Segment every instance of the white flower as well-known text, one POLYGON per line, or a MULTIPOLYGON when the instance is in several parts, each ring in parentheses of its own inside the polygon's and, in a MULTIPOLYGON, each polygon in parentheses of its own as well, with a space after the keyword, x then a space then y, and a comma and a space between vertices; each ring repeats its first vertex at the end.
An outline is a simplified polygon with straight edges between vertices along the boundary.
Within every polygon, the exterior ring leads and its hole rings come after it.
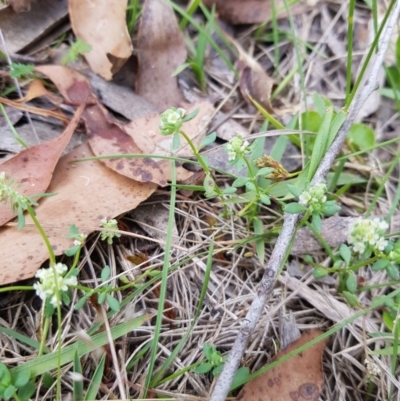
POLYGON ((372 220, 370 219, 364 219, 360 217, 353 222, 349 227, 347 240, 349 244, 353 244, 353 250, 360 254, 364 253, 367 247, 370 246, 374 250, 383 251, 389 242, 384 237, 384 235, 389 226, 386 221, 376 218, 372 220), (364 247, 363 247, 359 244, 364 244, 364 247))
POLYGON ((225 145, 225 149, 228 155, 228 160, 231 161, 235 160, 237 157, 246 154, 250 152, 250 145, 248 141, 246 139, 244 142, 242 136, 238 135, 234 137, 225 145))
POLYGON ((108 219, 104 218, 101 220, 101 224, 102 228, 106 229, 101 232, 101 238, 102 240, 106 240, 107 238, 107 242, 111 245, 113 242, 113 238, 115 237, 119 237, 122 235, 120 234, 112 231, 108 231, 107 229, 114 230, 118 230, 118 223, 116 219, 112 219, 106 220, 108 219))
POLYGON ((185 116, 186 110, 182 108, 171 108, 163 112, 160 117, 161 119, 159 126, 160 132, 163 135, 170 135, 179 132, 180 129, 183 123, 183 117, 185 116))
POLYGON ((327 198, 326 196, 327 188, 325 183, 319 183, 314 186, 309 188, 301 193, 299 197, 299 203, 303 205, 307 206, 312 210, 310 211, 320 210, 322 205, 326 202, 327 198))
MULTIPOLYGON (((48 298, 50 299, 50 303, 55 307, 58 307, 57 286, 60 293, 68 290, 68 286, 77 285, 77 278, 74 276, 68 278, 64 278, 63 275, 68 269, 66 265, 61 263, 57 263, 54 268, 50 267, 46 269, 39 269, 36 274, 35 277, 39 279, 39 282, 35 283, 33 287, 36 291, 37 295, 44 301, 48 298)), ((61 293, 60 298, 61 300, 61 293)))
POLYGON ((368 359, 365 359, 364 364, 365 362, 368 377, 375 377, 380 375, 381 374, 381 370, 377 364, 373 362, 368 359))

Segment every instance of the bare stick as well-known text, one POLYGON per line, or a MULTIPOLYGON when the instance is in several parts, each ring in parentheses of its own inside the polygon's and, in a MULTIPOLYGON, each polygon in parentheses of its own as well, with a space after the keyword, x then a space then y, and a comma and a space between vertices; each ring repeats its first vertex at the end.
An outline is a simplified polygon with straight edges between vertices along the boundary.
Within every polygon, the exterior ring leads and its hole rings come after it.
MULTIPOLYGON (((270 298, 279 269, 294 233, 300 215, 285 214, 283 226, 265 270, 263 277, 253 301, 244 320, 227 360, 210 397, 210 401, 224 401, 226 398, 249 339, 254 330, 256 325, 259 320, 266 301, 270 298)), ((349 109, 348 114, 334 141, 327 152, 315 174, 311 184, 314 185, 324 180, 337 155, 342 147, 348 131, 361 107, 377 86, 377 76, 382 64, 390 39, 392 31, 398 19, 400 8, 400 1, 398 0, 395 5, 384 30, 379 45, 379 51, 370 62, 370 68, 360 88, 349 109)))

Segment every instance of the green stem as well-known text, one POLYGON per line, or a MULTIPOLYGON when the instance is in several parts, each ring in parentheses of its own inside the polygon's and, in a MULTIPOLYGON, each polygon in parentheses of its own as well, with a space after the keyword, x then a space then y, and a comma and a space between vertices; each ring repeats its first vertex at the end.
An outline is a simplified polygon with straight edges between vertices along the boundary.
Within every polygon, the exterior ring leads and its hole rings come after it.
POLYGON ((328 244, 321 235, 315 227, 307 221, 305 223, 306 227, 307 226, 317 239, 324 248, 325 250, 333 261, 337 260, 336 259, 336 258, 328 244))
POLYGON ((41 235, 49 253, 50 265, 54 266, 56 263, 55 255, 51 245, 47 236, 38 220, 37 220, 34 209, 29 205, 28 204, 26 209, 33 221, 40 234, 41 235))
MULTIPOLYGON (((151 382, 157 354, 159 337, 160 335, 164 310, 164 306, 166 295, 168 276, 170 262, 171 250, 173 235, 173 226, 175 218, 176 188, 176 169, 175 162, 171 161, 171 176, 172 174, 169 217, 167 234, 165 244, 165 253, 161 277, 161 284, 156 322, 152 344, 149 366, 146 378, 143 398, 145 398, 151 382)), ((187 135, 183 136, 187 139, 187 135)))
MULTIPOLYGON (((47 335, 49 330, 50 322, 50 318, 48 318, 46 317, 42 331, 40 345, 38 353, 39 358, 43 353, 44 348, 46 339, 47 339, 47 335)), ((42 312, 44 315, 44 302, 43 304, 43 308, 42 312)))
POLYGON ((243 160, 244 160, 248 170, 248 175, 253 183, 255 187, 258 200, 260 197, 260 193, 256 178, 253 173, 252 168, 247 158, 243 155, 242 156, 243 160))
POLYGON ((347 57, 347 61, 346 82, 346 99, 348 99, 351 89, 352 62, 353 39, 354 16, 355 4, 355 0, 351 0, 350 2, 348 20, 348 42, 347 49, 348 47, 347 57))

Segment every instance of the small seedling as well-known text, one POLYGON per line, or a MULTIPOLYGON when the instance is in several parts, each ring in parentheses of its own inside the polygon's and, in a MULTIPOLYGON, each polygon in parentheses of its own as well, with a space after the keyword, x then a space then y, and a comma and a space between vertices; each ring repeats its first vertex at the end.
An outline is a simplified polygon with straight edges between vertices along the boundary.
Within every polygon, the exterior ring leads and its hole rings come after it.
POLYGON ((31 64, 12 63, 10 66, 10 76, 13 78, 17 79, 24 78, 28 78, 32 76, 34 71, 35 65, 31 64))
MULTIPOLYGON (((192 372, 199 374, 206 374, 210 372, 214 377, 218 375, 222 370, 225 362, 228 356, 222 356, 220 352, 216 350, 214 346, 210 344, 203 344, 203 352, 206 358, 207 362, 202 363, 195 368, 192 372)), ((231 387, 234 388, 236 387, 236 383, 244 381, 249 375, 249 369, 246 367, 242 367, 237 370, 231 387)))
POLYGON ((71 46, 67 53, 62 59, 61 61, 63 65, 65 65, 69 63, 77 61, 77 60, 79 56, 89 52, 92 50, 92 46, 84 42, 82 39, 78 38, 71 46))

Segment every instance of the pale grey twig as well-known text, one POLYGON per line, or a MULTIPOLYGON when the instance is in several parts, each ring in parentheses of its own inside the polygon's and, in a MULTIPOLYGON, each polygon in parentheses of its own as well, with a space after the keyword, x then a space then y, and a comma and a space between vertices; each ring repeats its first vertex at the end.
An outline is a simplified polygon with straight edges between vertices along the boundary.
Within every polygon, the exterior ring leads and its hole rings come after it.
MULTIPOLYGON (((279 269, 290 243, 300 216, 298 215, 285 214, 283 226, 265 270, 262 280, 259 286, 255 297, 249 309, 227 359, 210 397, 210 401, 224 401, 226 398, 250 337, 254 330, 263 310, 266 300, 270 298, 279 269)), ((332 165, 344 142, 348 131, 354 120, 359 110, 372 92, 376 89, 377 76, 389 43, 392 31, 398 19, 400 8, 400 1, 398 0, 395 5, 384 30, 383 30, 378 53, 370 62, 370 68, 363 81, 349 109, 348 114, 334 141, 328 150, 313 178, 311 185, 324 181, 327 173, 332 165)))

